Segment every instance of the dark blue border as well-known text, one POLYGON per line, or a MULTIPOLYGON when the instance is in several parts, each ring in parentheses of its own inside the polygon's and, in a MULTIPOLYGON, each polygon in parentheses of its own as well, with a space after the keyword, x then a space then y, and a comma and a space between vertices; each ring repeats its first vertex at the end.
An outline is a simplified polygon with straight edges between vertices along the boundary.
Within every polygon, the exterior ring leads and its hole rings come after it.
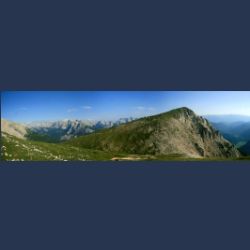
MULTIPOLYGON (((1 23, 0 90, 250 90, 250 41, 249 28, 250 18, 248 1, 126 1, 51 1, 4 1, 1 5, 1 23)), ((249 237, 250 205, 249 199, 250 181, 250 169, 249 162, 115 162, 62 163, 52 162, 36 162, 10 163, 0 162, 0 249, 8 250, 17 249, 75 249, 200 249, 250 249, 249 237)))

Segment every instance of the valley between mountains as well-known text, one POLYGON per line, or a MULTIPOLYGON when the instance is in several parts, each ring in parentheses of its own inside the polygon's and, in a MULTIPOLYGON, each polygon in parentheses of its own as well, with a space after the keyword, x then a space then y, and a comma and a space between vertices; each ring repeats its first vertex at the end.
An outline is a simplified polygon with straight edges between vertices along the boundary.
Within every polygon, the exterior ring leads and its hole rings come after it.
MULTIPOLYGON (((196 115, 193 111, 185 107, 176 109, 156 115, 137 119, 130 118, 122 119, 115 121, 99 121, 95 122, 76 120, 69 120, 53 122, 43 122, 24 125, 1 119, 1 160, 14 161, 84 161, 95 160, 99 161, 114 160, 241 160, 250 159, 249 154, 250 138, 244 134, 237 133, 237 127, 233 134, 224 128, 220 128, 221 124, 209 122, 206 118, 196 115)), ((246 134, 249 128, 245 128, 246 134)))

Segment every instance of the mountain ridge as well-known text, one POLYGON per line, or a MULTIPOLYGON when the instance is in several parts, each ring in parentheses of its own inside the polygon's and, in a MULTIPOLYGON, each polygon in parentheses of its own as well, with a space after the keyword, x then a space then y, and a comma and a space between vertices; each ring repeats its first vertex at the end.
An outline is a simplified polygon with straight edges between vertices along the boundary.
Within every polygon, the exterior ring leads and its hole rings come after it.
POLYGON ((86 148, 94 148, 99 150, 142 154, 147 154, 147 153, 155 155, 178 154, 196 158, 208 157, 239 157, 240 155, 239 151, 228 141, 224 139, 220 133, 211 126, 207 119, 197 115, 190 109, 186 107, 176 109, 156 115, 142 118, 123 125, 80 137, 72 140, 67 143, 73 143, 86 148))

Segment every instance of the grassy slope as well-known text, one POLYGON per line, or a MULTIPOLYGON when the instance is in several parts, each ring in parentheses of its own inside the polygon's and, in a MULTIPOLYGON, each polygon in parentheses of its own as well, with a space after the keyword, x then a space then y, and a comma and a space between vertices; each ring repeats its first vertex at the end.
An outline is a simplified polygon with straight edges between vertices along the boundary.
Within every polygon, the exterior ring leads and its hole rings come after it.
POLYGON ((124 153, 124 152, 132 154, 147 154, 154 153, 149 151, 145 152, 144 150, 145 140, 150 137, 150 134, 154 131, 147 126, 147 121, 146 123, 142 122, 140 125, 140 121, 130 123, 129 129, 126 125, 121 125, 116 128, 107 129, 84 136, 65 142, 66 145, 74 145, 78 147, 82 147, 92 149, 96 149, 103 150, 107 152, 120 152, 124 153))
MULTIPOLYGON (((151 160, 156 159, 149 155, 142 155, 128 154, 105 152, 100 150, 90 149, 69 145, 62 143, 52 143, 33 141, 20 139, 10 135, 3 133, 1 144, 1 160, 5 160, 9 161, 13 160, 18 161, 54 161, 52 160, 61 161, 69 160, 72 161, 97 160, 97 161, 116 160, 151 160)), ((171 159, 176 158, 176 156, 171 156, 171 159)))
MULTIPOLYGON (((127 154, 115 154, 98 150, 88 149, 69 145, 65 145, 65 143, 51 143, 32 141, 25 140, 16 138, 12 136, 7 135, 4 137, 2 137, 1 160, 32 161, 52 161, 54 160, 59 161, 68 160, 72 161, 79 160, 79 161, 90 160, 104 161, 107 160, 146 160, 181 161, 222 161, 226 159, 201 159, 187 158, 180 155, 161 155, 155 156, 149 155, 127 154)), ((238 160, 250 160, 250 157, 242 157, 238 160)))
POLYGON ((106 129, 87 135, 76 138, 64 143, 66 144, 92 149, 96 149, 103 150, 107 152, 117 152, 133 154, 155 154, 155 147, 145 147, 146 142, 152 133, 159 129, 162 119, 167 119, 179 115, 179 110, 172 110, 172 111, 158 115, 142 118, 131 122, 127 124, 123 124, 117 127, 106 129))
POLYGON ((29 140, 34 141, 46 142, 55 143, 56 143, 60 141, 57 137, 53 137, 46 134, 42 134, 34 132, 29 129, 28 128, 27 133, 25 137, 29 140))
POLYGON ((112 159, 113 155, 106 152, 96 150, 92 150, 80 148, 68 145, 49 143, 44 142, 30 141, 16 138, 16 137, 6 135, 2 136, 2 140, 1 159, 4 160, 32 160, 34 161, 53 160, 107 160, 112 159))
MULTIPOLYGON (((134 154, 149 154, 154 155, 159 154, 159 148, 157 148, 156 142, 157 138, 151 137, 152 134, 157 134, 157 132, 161 130, 162 126, 166 126, 166 123, 163 124, 164 120, 167 120, 171 118, 177 118, 182 115, 182 111, 186 108, 181 108, 157 115, 152 116, 139 119, 132 122, 108 129, 105 129, 101 131, 73 139, 64 143, 79 147, 102 150, 108 152, 116 152, 134 154)), ((173 128, 170 129, 173 131, 173 128)), ((178 128, 175 129, 178 131, 178 128)))

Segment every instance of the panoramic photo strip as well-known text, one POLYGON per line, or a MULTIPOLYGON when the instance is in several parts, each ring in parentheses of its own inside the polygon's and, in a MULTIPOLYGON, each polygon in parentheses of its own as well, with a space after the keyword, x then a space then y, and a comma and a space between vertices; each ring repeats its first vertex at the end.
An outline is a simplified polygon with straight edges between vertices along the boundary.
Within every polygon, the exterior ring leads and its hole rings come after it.
POLYGON ((7 161, 227 161, 250 160, 250 91, 3 91, 1 95, 1 161, 7 161))

